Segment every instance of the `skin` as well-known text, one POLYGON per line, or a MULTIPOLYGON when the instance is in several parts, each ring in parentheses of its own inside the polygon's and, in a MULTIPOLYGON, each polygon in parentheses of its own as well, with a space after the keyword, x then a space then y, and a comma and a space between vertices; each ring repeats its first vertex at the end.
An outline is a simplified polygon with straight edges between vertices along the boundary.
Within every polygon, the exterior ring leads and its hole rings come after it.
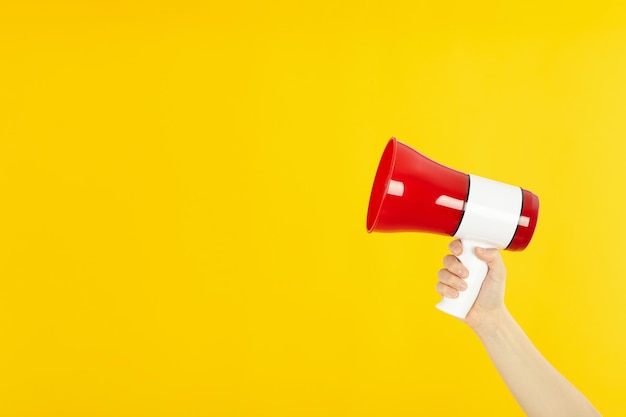
MULTIPOLYGON (((498 250, 477 248, 476 255, 488 264, 488 272, 475 303, 464 321, 476 334, 483 344, 496 368, 518 403, 529 417, 599 417, 599 413, 587 399, 543 357, 508 311, 504 302, 506 269, 498 250)), ((457 257, 463 250, 461 242, 456 240, 450 243, 449 248, 452 253, 444 257, 443 262, 445 267, 438 272, 439 281, 436 287, 440 295, 455 299, 466 287, 464 280, 468 273, 457 257)))

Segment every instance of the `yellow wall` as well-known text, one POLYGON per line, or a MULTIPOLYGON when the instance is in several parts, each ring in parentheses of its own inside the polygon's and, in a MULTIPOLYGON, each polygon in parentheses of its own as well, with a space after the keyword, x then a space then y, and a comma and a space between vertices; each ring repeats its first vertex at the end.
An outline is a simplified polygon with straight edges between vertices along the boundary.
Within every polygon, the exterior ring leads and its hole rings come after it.
POLYGON ((532 2, 266 2, 14 0, 0 4, 0 416, 214 416, 225 417, 522 415, 488 360, 476 337, 460 322, 434 309, 436 275, 450 239, 442 236, 366 234, 365 216, 371 183, 383 146, 392 135, 450 167, 528 188, 541 197, 541 216, 534 240, 525 252, 504 254, 509 271, 508 306, 544 354, 607 415, 626 415, 623 393, 626 386, 626 325, 624 263, 626 224, 626 5, 602 0, 585 4, 532 2))

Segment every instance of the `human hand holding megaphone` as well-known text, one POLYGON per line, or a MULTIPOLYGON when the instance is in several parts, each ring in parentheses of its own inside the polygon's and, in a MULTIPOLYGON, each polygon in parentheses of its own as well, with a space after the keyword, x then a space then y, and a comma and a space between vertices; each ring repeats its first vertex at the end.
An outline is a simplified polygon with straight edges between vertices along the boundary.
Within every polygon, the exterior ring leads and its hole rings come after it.
POLYGON ((477 297, 488 269, 487 264, 476 256, 474 248, 499 248, 516 251, 524 250, 532 238, 537 222, 539 210, 539 200, 536 195, 524 189, 451 169, 429 159, 410 147, 391 137, 384 151, 377 170, 370 197, 367 216, 367 232, 419 232, 440 234, 457 237, 463 242, 463 253, 457 257, 470 272, 466 279, 467 289, 454 299, 445 297, 437 306, 440 310, 459 318, 465 318, 477 297))

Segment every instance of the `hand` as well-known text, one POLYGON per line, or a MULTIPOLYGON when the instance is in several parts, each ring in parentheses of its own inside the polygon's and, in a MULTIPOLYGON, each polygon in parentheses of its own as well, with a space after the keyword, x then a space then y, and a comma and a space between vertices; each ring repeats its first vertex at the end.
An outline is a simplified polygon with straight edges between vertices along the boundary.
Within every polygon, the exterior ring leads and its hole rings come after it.
MULTIPOLYGON (((488 271, 476 301, 464 320, 471 328, 476 329, 501 313, 506 311, 504 303, 504 297, 506 270, 499 250, 476 248, 476 256, 487 263, 488 271)), ((445 268, 438 272, 437 290, 440 295, 450 298, 457 298, 460 292, 467 288, 463 278, 468 277, 468 271, 457 258, 463 251, 461 240, 455 240, 448 245, 452 255, 446 255, 443 260, 445 268)))

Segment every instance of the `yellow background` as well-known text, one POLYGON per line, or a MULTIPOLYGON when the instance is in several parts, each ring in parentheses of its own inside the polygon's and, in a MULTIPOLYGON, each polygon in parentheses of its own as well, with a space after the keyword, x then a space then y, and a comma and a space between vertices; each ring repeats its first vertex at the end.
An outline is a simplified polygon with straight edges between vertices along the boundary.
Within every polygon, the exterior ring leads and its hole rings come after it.
POLYGON ((436 275, 450 239, 444 236, 365 233, 365 215, 372 179, 385 142, 393 135, 447 166, 530 189, 540 196, 542 207, 536 235, 526 252, 504 254, 509 273, 506 303, 544 355, 607 415, 626 415, 626 324, 624 263, 626 224, 626 8, 622 2, 414 2, 82 1, 0 1, 0 416, 247 416, 522 416, 474 335, 462 323, 434 309, 436 275))

